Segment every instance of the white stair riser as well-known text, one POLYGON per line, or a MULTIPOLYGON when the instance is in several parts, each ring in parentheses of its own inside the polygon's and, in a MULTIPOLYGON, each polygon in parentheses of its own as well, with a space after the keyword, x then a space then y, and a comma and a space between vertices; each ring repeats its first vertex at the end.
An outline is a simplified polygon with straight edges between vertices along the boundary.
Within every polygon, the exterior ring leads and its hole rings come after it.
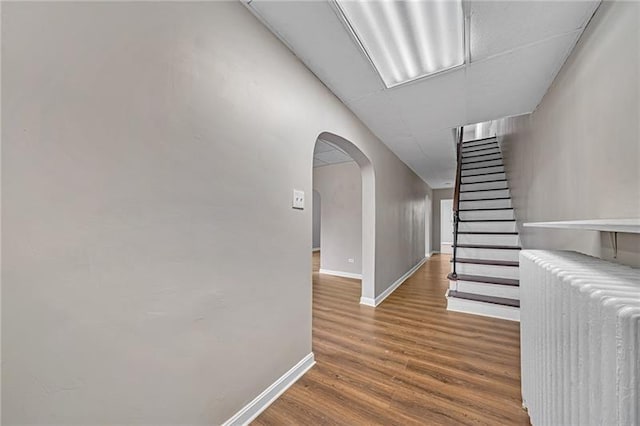
POLYGON ((461 220, 467 220, 490 219, 503 219, 510 220, 514 219, 514 215, 513 210, 480 210, 478 211, 460 211, 459 216, 461 220))
POLYGON ((461 184, 460 190, 463 191, 488 190, 486 189, 508 189, 506 181, 499 181, 495 182, 491 182, 473 183, 461 184))
POLYGON ((495 166, 500 166, 504 165, 502 159, 496 159, 494 160, 486 160, 475 162, 471 162, 471 163, 463 161, 462 166, 462 170, 471 169, 482 167, 495 166))
POLYGON ((448 302, 447 309, 451 311, 462 312, 510 320, 515 321, 519 321, 520 316, 518 308, 507 306, 474 301, 456 298, 448 298, 448 302))
MULTIPOLYGON (((504 172, 504 167, 502 166, 492 166, 494 167, 489 167, 481 169, 473 170, 462 170, 462 176, 474 175, 492 173, 504 172)), ((494 177, 489 177, 491 178, 487 178, 487 179, 491 179, 494 177)))
POLYGON ((467 248, 457 248, 457 256, 461 258, 472 259, 496 260, 515 261, 519 261, 519 250, 493 249, 467 248))
POLYGON ((488 150, 486 151, 471 152, 463 155, 463 163, 470 161, 493 160, 503 159, 499 150, 488 150))
POLYGON ((467 200, 471 200, 489 198, 502 198, 511 196, 508 189, 498 189, 494 190, 487 191, 467 192, 460 192, 460 201, 467 200))
POLYGON ((463 141, 462 148, 465 149, 481 145, 483 146, 492 143, 496 145, 497 147, 497 141, 494 137, 490 139, 481 140, 473 141, 463 141))
POLYGON ((461 232, 467 231, 478 232, 486 231, 499 232, 516 232, 516 222, 466 222, 460 221, 457 229, 461 232))
POLYGON ((460 281, 462 280, 454 281, 450 280, 449 289, 456 290, 462 292, 489 296, 506 298, 519 300, 519 287, 515 286, 496 285, 496 284, 472 282, 468 281, 460 281))
POLYGON ((518 235, 505 235, 499 234, 495 235, 489 234, 462 234, 458 233, 458 243, 461 244, 488 245, 497 245, 516 246, 520 246, 520 243, 518 235))
POLYGON ((492 208, 511 208, 511 199, 500 199, 498 200, 472 200, 460 201, 459 205, 460 209, 467 210, 479 209, 492 208))
POLYGON ((519 268, 517 267, 493 265, 488 265, 464 263, 457 263, 456 269, 458 274, 491 277, 498 278, 519 279, 519 268))
POLYGON ((506 174, 503 172, 485 176, 480 175, 476 176, 462 176, 461 183, 462 185, 470 183, 479 182, 498 180, 506 179, 506 174))

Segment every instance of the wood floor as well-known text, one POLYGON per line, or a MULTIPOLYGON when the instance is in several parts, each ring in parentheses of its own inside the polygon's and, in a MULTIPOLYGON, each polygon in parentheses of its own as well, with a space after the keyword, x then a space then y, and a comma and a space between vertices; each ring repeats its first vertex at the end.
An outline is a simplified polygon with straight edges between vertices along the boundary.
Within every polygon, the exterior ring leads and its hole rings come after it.
POLYGON ((446 275, 450 266, 448 256, 435 255, 376 309, 359 305, 360 281, 318 274, 319 256, 316 252, 313 261, 313 348, 317 364, 254 421, 253 425, 347 425, 382 424, 386 425, 449 424, 529 424, 528 415, 521 409, 519 361, 519 323, 446 311, 446 275))

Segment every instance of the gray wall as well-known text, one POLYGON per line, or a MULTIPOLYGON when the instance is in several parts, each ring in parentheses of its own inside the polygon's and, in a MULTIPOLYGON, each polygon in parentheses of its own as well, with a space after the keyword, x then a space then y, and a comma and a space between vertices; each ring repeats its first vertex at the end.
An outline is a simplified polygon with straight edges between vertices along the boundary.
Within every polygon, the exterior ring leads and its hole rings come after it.
MULTIPOLYGON (((603 2, 578 44, 533 114, 504 120, 499 123, 499 133, 518 223, 544 221, 640 217, 640 4, 633 2, 603 2)), ((523 245, 527 248, 553 248, 574 250, 610 259, 612 252, 608 236, 594 231, 573 231, 521 228, 523 245)), ((640 239, 638 235, 619 234, 619 262, 640 266, 640 239)))
POLYGON ((322 224, 321 233, 322 246, 321 261, 321 269, 358 274, 362 274, 362 180, 360 168, 355 162, 344 163, 314 168, 313 179, 313 188, 319 192, 322 199, 321 209, 321 220, 322 224), (353 259, 353 263, 348 262, 348 259, 353 259))
POLYGON ((238 2, 3 3, 2 9, 2 423, 117 424, 219 424, 244 406, 311 351, 311 209, 292 210, 292 188, 304 190, 309 202, 312 192, 312 153, 317 136, 326 130, 350 140, 370 159, 375 180, 375 288, 378 295, 424 254, 424 200, 429 188, 388 150, 359 120, 238 2))
POLYGON ((454 188, 446 188, 444 189, 434 189, 432 192, 432 240, 431 249, 435 252, 439 252, 441 243, 441 200, 446 199, 453 199, 454 192, 454 188))
POLYGON ((321 198, 319 193, 315 190, 313 190, 312 223, 312 248, 316 249, 320 248, 321 244, 321 198))

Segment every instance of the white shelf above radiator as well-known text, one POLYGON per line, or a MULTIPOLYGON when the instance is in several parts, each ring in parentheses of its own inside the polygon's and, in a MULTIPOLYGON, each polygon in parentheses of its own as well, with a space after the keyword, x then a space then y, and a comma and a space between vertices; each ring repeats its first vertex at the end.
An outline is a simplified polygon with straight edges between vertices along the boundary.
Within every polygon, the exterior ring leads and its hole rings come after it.
POLYGON ((630 218, 628 219, 603 219, 585 220, 565 221, 543 222, 530 222, 522 224, 525 227, 553 228, 560 229, 567 229, 590 230, 617 233, 640 233, 640 218, 630 218))

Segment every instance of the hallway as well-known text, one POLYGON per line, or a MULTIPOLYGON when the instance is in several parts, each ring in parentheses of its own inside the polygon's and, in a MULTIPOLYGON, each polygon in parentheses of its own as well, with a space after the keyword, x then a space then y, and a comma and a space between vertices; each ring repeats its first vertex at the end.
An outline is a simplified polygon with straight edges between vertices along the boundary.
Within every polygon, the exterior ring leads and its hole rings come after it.
POLYGON ((449 256, 435 255, 376 309, 359 305, 360 281, 318 274, 320 255, 313 254, 313 348, 317 364, 255 420, 254 425, 300 424, 528 424, 528 417, 520 406, 519 323, 446 311, 446 275, 450 267, 449 256))

